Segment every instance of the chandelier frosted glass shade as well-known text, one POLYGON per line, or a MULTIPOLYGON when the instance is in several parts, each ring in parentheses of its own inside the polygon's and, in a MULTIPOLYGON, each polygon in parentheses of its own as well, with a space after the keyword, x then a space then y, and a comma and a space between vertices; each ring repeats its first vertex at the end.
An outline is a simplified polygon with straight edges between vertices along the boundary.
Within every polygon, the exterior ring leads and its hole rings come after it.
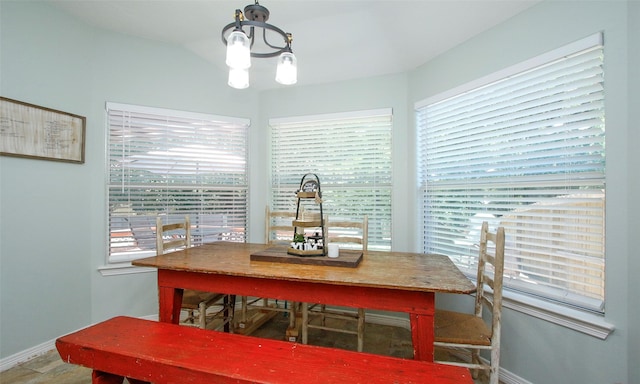
POLYGON ((275 80, 279 83, 285 85, 291 85, 297 83, 297 60, 294 54, 290 52, 283 52, 279 57, 277 67, 276 76, 275 80))
POLYGON ((267 23, 270 13, 268 9, 260 4, 255 0, 254 4, 247 5, 244 9, 244 13, 238 8, 235 13, 234 21, 223 27, 221 34, 222 40, 226 47, 226 64, 230 68, 228 84, 235 88, 248 88, 248 70, 251 66, 251 58, 273 58, 278 57, 278 61, 276 73, 276 81, 281 84, 288 85, 297 83, 297 61, 292 52, 291 46, 293 39, 292 35, 271 24, 267 23))
POLYGON ((243 89, 249 87, 249 73, 248 68, 230 68, 229 71, 228 81, 228 85, 234 88, 239 89, 243 89))
POLYGON ((246 69, 250 67, 251 63, 250 40, 244 32, 240 31, 233 31, 229 36, 227 41, 226 60, 226 64, 233 69, 246 69))

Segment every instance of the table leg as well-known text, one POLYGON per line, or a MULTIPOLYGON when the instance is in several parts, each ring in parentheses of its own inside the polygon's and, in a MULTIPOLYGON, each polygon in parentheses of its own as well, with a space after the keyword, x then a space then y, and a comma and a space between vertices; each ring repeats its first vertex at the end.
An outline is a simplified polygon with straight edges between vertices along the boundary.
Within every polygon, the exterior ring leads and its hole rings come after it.
POLYGON ((418 314, 412 313, 410 315, 410 321, 414 354, 414 359, 416 360, 433 361, 434 347, 433 348, 434 338, 434 319, 433 315, 418 314))
POLYGON ((159 321, 177 324, 179 323, 183 293, 183 289, 168 287, 161 287, 159 289, 159 321))

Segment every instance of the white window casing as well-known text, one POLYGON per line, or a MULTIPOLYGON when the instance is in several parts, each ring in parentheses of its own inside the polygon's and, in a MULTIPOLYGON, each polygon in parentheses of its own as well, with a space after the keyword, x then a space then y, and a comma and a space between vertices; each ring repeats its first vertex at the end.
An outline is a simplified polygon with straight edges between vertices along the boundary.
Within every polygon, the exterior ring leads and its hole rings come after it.
POLYGON ((108 253, 107 264, 126 263, 137 258, 155 255, 155 216, 162 215, 164 223, 184 220, 184 215, 189 215, 192 227, 192 245, 221 240, 246 241, 248 209, 247 141, 249 121, 246 119, 114 103, 106 104, 107 120, 107 133, 108 253))
POLYGON ((269 121, 271 132, 271 209, 295 211, 296 205, 295 192, 303 175, 307 173, 317 174, 321 183, 324 213, 329 215, 332 220, 354 219, 367 214, 369 222, 369 249, 391 250, 391 196, 392 170, 391 161, 392 109, 380 109, 321 115, 281 118, 274 118, 269 121))
POLYGON ((473 276, 476 269, 478 235, 482 221, 488 221, 491 227, 504 226, 507 237, 505 253, 505 290, 596 314, 604 314, 605 250, 605 125, 603 55, 602 34, 597 34, 479 81, 416 104, 418 135, 419 175, 422 209, 422 235, 424 252, 447 254, 465 272, 473 276))

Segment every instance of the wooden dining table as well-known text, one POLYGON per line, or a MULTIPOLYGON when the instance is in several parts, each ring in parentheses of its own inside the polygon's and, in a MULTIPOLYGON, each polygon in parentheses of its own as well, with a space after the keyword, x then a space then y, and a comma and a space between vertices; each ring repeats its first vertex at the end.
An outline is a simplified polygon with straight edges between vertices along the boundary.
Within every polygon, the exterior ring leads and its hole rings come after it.
POLYGON ((162 255, 136 260, 134 266, 158 268, 159 312, 159 321, 178 324, 179 320, 183 289, 188 289, 246 296, 266 297, 297 302, 315 303, 407 313, 409 317, 415 360, 433 361, 435 294, 440 292, 466 294, 475 291, 475 285, 444 255, 401 252, 364 251, 362 259, 356 267, 318 265, 252 260, 251 255, 274 247, 266 244, 215 242, 162 255))

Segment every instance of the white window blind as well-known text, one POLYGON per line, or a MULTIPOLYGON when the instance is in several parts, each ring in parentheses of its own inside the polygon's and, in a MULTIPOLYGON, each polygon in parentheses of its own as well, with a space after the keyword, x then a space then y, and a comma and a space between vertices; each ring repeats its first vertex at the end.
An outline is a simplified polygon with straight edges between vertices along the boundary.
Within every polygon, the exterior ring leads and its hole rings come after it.
POLYGON ((336 114, 275 119, 270 119, 271 135, 271 179, 272 187, 271 206, 273 210, 284 210, 295 211, 297 201, 294 193, 298 189, 302 176, 307 173, 315 173, 320 179, 323 196, 323 211, 333 220, 360 218, 368 214, 369 226, 369 249, 389 250, 391 246, 391 155, 392 109, 382 109, 336 114))
POLYGON ((182 221, 187 214, 192 224, 192 245, 221 240, 244 241, 246 237, 248 202, 247 167, 247 135, 249 120, 243 119, 111 103, 107 103, 108 131, 108 198, 109 262, 123 262, 155 254, 155 217, 162 214, 164 223, 182 221))
POLYGON ((604 312, 605 250, 605 130, 603 60, 603 46, 596 44, 502 79, 418 108, 416 114, 419 133, 419 170, 423 208, 423 251, 449 255, 459 267, 471 276, 475 275, 480 224, 486 220, 493 227, 504 226, 507 234, 504 287, 547 299, 598 312, 604 312))

